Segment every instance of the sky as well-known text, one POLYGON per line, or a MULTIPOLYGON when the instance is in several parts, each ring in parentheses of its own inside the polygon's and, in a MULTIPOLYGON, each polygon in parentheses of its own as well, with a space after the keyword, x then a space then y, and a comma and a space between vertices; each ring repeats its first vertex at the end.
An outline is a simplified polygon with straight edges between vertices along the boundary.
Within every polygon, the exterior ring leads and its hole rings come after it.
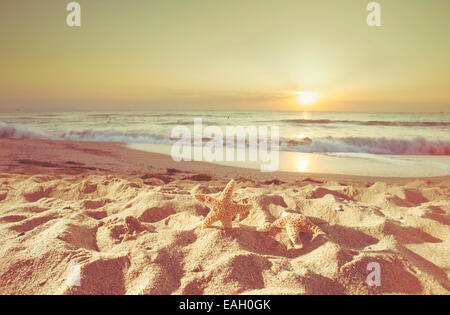
POLYGON ((66 0, 9 0, 0 2, 0 111, 28 110, 33 111, 164 109, 183 110, 275 110, 420 112, 429 111, 450 112, 450 0, 380 0, 382 27, 369 27, 366 22, 368 0, 226 0, 158 0, 78 0, 81 7, 81 27, 69 28, 66 23, 66 0), (307 106, 299 101, 298 92, 317 92, 317 101, 307 106))

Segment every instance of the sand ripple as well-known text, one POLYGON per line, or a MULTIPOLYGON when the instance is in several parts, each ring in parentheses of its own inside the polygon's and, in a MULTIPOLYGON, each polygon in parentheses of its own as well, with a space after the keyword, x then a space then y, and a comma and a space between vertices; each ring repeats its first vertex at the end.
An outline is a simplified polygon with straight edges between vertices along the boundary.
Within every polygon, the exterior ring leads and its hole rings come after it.
POLYGON ((218 228, 200 229, 200 225, 209 210, 191 198, 196 193, 218 194, 229 180, 209 177, 200 183, 194 179, 172 174, 170 183, 157 178, 126 175, 107 175, 94 171, 87 171, 81 174, 36 175, 30 178, 19 174, 0 174, 0 181, 7 182, 0 189, 0 233, 2 244, 0 251, 0 293, 5 294, 246 294, 377 294, 381 293, 432 294, 450 292, 448 252, 450 248, 450 224, 449 181, 431 185, 423 179, 399 186, 378 181, 369 185, 331 182, 280 182, 268 184, 243 178, 237 180, 234 199, 253 203, 254 208, 242 222, 234 222, 232 231, 218 228), (305 214, 328 235, 328 239, 311 239, 310 234, 301 235, 304 247, 300 249, 293 247, 283 230, 260 233, 255 229, 267 222, 272 222, 288 209, 305 214), (381 266, 381 286, 370 287, 366 282, 368 264, 374 262, 381 266))

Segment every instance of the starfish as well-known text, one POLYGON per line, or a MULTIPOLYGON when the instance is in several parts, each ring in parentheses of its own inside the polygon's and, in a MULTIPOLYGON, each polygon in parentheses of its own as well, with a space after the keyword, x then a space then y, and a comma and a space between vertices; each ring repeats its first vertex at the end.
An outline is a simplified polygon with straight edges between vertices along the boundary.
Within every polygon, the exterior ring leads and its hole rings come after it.
POLYGON ((285 228, 289 238, 292 242, 294 246, 297 245, 302 245, 301 238, 300 240, 299 233, 302 232, 313 233, 313 238, 319 235, 324 235, 324 232, 310 221, 307 216, 299 213, 295 213, 283 212, 282 217, 278 219, 272 223, 267 223, 257 230, 263 232, 267 232, 275 228, 285 228))
POLYGON ((236 204, 231 199, 235 184, 235 180, 231 180, 227 185, 221 194, 217 199, 207 195, 199 194, 195 195, 195 199, 206 206, 211 210, 208 214, 203 222, 202 227, 206 228, 210 226, 217 221, 221 221, 222 225, 226 229, 232 228, 232 221, 235 216, 239 216, 241 220, 241 215, 246 215, 253 207, 252 205, 236 204))

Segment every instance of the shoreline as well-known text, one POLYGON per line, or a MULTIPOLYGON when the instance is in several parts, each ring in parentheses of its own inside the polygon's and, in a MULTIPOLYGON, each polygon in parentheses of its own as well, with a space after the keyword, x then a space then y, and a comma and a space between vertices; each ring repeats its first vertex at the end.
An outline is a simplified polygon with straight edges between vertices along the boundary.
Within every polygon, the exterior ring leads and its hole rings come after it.
MULTIPOLYGON (((403 178, 425 178, 445 176, 450 176, 450 156, 390 155, 380 155, 356 153, 316 153, 285 151, 279 151, 278 157, 279 161, 278 173, 309 174, 348 176, 403 178)), ((249 161, 249 150, 241 151, 246 156, 246 160, 242 161, 218 161, 210 162, 209 164, 260 170, 264 163, 256 161, 249 161)), ((172 145, 150 144, 125 144, 127 148, 135 149, 141 151, 164 154, 171 157, 172 145)))
MULTIPOLYGON (((450 179, 450 175, 419 177, 400 177, 352 175, 300 172, 288 172, 280 171, 263 173, 256 169, 216 164, 206 162, 190 161, 174 162, 170 156, 160 153, 147 152, 130 148, 126 144, 117 142, 99 142, 56 140, 24 139, 0 139, 0 171, 20 170, 23 165, 20 160, 35 161, 34 166, 39 167, 44 162, 50 161, 54 164, 53 168, 75 166, 69 164, 73 162, 80 165, 74 167, 84 167, 124 174, 142 174, 150 172, 164 172, 168 169, 174 169, 189 173, 204 173, 224 178, 241 177, 249 177, 256 180, 272 180, 277 179, 282 181, 291 182, 308 178, 327 181, 328 180, 360 183, 381 181, 388 183, 406 183, 417 179, 428 180, 434 183, 450 179)), ((46 168, 52 168, 49 164, 46 168)), ((34 164, 30 162, 28 166, 34 164)))

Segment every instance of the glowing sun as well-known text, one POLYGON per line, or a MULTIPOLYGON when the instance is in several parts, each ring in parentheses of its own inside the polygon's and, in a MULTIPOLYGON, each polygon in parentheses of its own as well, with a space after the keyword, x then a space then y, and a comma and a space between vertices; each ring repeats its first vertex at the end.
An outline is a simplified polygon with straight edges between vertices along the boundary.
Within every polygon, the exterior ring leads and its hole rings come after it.
POLYGON ((319 96, 317 92, 309 92, 304 91, 300 92, 296 92, 296 93, 298 96, 298 100, 301 105, 306 106, 310 106, 316 103, 318 99, 318 95, 319 96))

